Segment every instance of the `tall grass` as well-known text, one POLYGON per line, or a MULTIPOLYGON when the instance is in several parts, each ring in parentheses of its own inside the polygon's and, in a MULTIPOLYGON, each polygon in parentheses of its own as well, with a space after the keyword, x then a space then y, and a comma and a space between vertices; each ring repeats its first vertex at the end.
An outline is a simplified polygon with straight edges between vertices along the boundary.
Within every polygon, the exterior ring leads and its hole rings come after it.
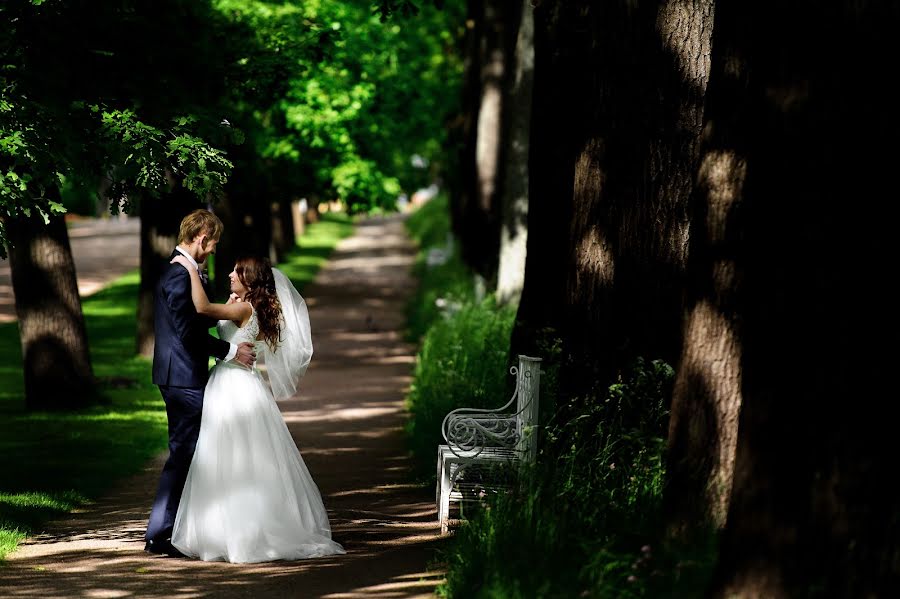
POLYGON ((422 475, 434 476, 433 462, 437 445, 441 443, 440 425, 448 412, 459 407, 501 407, 508 399, 507 394, 511 389, 508 373, 509 340, 515 316, 514 309, 498 307, 492 297, 477 298, 473 276, 463 264, 449 239, 449 215, 446 197, 440 196, 422 207, 407 220, 407 227, 420 248, 416 269, 420 285, 408 308, 410 337, 420 342, 414 378, 407 404, 411 417, 408 427, 410 445, 422 475))
MULTIPOLYGON (((536 464, 521 468, 511 494, 487 494, 485 502, 464 520, 441 558, 449 573, 438 593, 448 597, 498 599, 597 597, 700 597, 713 564, 714 538, 710 536, 708 545, 676 546, 663 535, 662 507, 665 445, 673 371, 665 362, 639 359, 623 371, 616 383, 592 396, 572 398, 566 405, 558 405, 557 384, 564 351, 554 331, 540 332, 542 365, 539 452, 536 464)), ((491 299, 476 299, 472 277, 455 252, 446 252, 449 221, 445 199, 428 204, 411 218, 408 227, 422 248, 417 268, 422 285, 409 311, 412 337, 421 341, 413 386, 408 401, 412 417, 409 425, 411 444, 424 471, 432 475, 435 447, 441 442, 439 426, 447 412, 459 406, 500 407, 508 389, 505 378, 514 311, 497 307, 491 299), (432 258, 446 256, 446 261, 426 259, 430 251, 432 258)))
POLYGON ((422 472, 433 476, 436 446, 443 442, 440 430, 441 423, 448 412, 459 407, 499 407, 507 402, 509 389, 507 366, 509 339, 515 312, 497 308, 492 298, 478 303, 463 304, 458 310, 433 324, 424 337, 418 356, 414 379, 408 399, 408 407, 412 417, 408 425, 410 444, 422 472))
MULTIPOLYGON (((134 355, 139 274, 135 272, 120 278, 98 293, 82 300, 94 370, 105 402, 81 411, 61 412, 25 412, 24 405, 20 342, 16 323, 0 325, 0 492, 0 562, 26 536, 40 531, 46 522, 96 498, 116 480, 138 471, 149 459, 165 450, 167 443, 167 425, 165 409, 158 390, 151 382, 150 361, 134 355)), ((311 280, 339 240, 352 232, 353 226, 348 217, 328 214, 321 222, 310 225, 307 234, 299 240, 300 248, 279 265, 299 288, 311 280)))
POLYGON ((446 556, 449 577, 440 592, 447 597, 521 598, 546 597, 686 597, 709 572, 658 545, 664 470, 663 454, 667 417, 664 407, 672 377, 672 369, 664 363, 638 361, 620 381, 610 387, 606 396, 578 402, 581 407, 565 411, 575 417, 548 425, 537 465, 520 473, 520 484, 512 494, 497 496, 471 520, 460 527, 446 556))

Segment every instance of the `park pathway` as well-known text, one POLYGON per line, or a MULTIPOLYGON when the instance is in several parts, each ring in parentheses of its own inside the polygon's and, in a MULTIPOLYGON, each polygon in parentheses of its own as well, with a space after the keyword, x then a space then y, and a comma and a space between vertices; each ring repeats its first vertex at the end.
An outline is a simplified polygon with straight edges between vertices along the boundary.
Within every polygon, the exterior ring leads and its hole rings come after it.
POLYGON ((409 273, 415 254, 398 217, 362 221, 354 235, 340 243, 328 264, 303 293, 309 304, 315 350, 300 396, 279 405, 323 496, 331 518, 334 538, 348 550, 347 555, 299 561, 244 565, 203 562, 145 554, 142 536, 163 457, 148 465, 144 472, 124 482, 96 504, 51 525, 44 534, 28 540, 0 568, 0 597, 161 597, 285 597, 337 599, 429 597, 444 573, 428 569, 440 536, 435 518, 433 490, 411 484, 402 428, 404 421, 403 403, 414 361, 414 348, 402 340, 403 308, 414 284, 409 273))

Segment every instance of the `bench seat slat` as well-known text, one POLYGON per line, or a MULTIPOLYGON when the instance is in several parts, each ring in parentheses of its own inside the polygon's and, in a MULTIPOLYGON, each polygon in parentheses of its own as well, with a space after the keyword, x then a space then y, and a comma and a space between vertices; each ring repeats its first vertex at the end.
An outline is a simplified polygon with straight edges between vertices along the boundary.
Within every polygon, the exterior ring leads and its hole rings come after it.
POLYGON ((511 487, 508 476, 497 476, 501 471, 514 472, 511 468, 519 462, 534 460, 535 450, 533 430, 536 423, 538 411, 540 368, 541 359, 520 355, 518 367, 510 370, 516 377, 516 392, 507 404, 495 410, 464 408, 452 411, 446 416, 442 425, 442 432, 448 444, 438 445, 436 500, 438 516, 443 532, 447 532, 450 504, 477 501, 486 493, 507 492, 511 487), (465 472, 479 472, 477 483, 466 479, 465 472), (515 401, 516 412, 508 411, 515 401))

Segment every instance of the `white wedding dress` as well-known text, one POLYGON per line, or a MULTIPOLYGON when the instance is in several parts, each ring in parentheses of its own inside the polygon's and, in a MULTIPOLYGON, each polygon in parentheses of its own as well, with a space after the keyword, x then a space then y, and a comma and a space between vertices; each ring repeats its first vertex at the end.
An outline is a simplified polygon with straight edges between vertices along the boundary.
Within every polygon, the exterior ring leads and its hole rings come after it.
MULTIPOLYGON (((200 433, 174 525, 172 545, 186 555, 206 561, 223 561, 242 563, 298 559, 345 553, 341 545, 332 540, 329 521, 319 492, 290 434, 269 387, 258 370, 249 370, 235 362, 220 362, 212 369, 205 391, 200 433)), ((235 343, 255 342, 260 330, 255 309, 248 322, 240 329, 232 321, 219 321, 219 337, 235 343)))

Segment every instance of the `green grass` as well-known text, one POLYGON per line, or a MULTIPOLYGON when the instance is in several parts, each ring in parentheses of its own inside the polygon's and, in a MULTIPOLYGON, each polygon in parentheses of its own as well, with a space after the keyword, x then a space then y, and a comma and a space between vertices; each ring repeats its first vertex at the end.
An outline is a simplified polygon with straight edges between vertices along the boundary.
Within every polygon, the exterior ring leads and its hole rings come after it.
POLYGON ((473 275, 454 251, 443 264, 428 265, 426 257, 432 249, 446 250, 450 228, 449 208, 446 196, 438 196, 414 212, 407 221, 407 229, 420 248, 415 268, 419 285, 407 308, 408 337, 420 345, 414 377, 407 403, 411 417, 407 427, 408 438, 419 476, 427 480, 434 478, 434 450, 442 440, 440 426, 447 412, 460 407, 501 407, 509 398, 511 387, 507 364, 511 331, 515 315, 515 309, 497 307, 492 295, 480 300, 476 297, 473 275))
MULTIPOLYGON (((436 590, 440 596, 480 599, 505 599, 589 597, 667 597, 700 596, 714 564, 714 537, 693 546, 676 546, 665 538, 661 517, 667 420, 664 398, 669 397, 673 370, 659 361, 637 361, 617 383, 586 398, 568 398, 573 403, 559 406, 558 383, 563 349, 551 330, 542 342, 541 409, 537 464, 518 473, 520 483, 511 494, 489 495, 484 509, 466 510, 467 520, 439 553, 439 566, 447 570, 447 581, 436 590)), ((445 263, 430 267, 426 261, 429 249, 446 247, 450 224, 446 198, 435 198, 411 216, 406 225, 421 249, 416 267, 420 288, 408 307, 409 337, 420 343, 415 374, 407 402, 411 417, 407 430, 420 477, 434 476, 434 451, 441 440, 439 428, 446 413, 457 407, 500 407, 508 397, 506 369, 515 309, 497 307, 492 298, 476 299, 471 274, 455 253, 445 263)))
MULTIPOLYGON (((150 361, 133 355, 139 275, 135 272, 122 277, 83 302, 94 371, 100 382, 103 404, 75 412, 25 412, 24 407, 20 341, 16 323, 0 325, 0 487, 0 561, 26 536, 40 531, 44 523, 98 497, 117 479, 135 473, 152 457, 165 450, 167 443, 167 425, 164 405, 157 389, 151 382, 150 361)), ((320 222, 310 226, 294 252, 279 266, 299 289, 311 281, 339 240, 353 232, 353 223, 349 217, 329 214, 320 222)))
POLYGON ((445 302, 450 305, 475 302, 474 277, 455 251, 444 264, 428 266, 427 261, 428 252, 434 249, 446 251, 450 229, 450 219, 448 201, 446 195, 440 195, 424 205, 411 215, 406 223, 409 234, 420 248, 414 270, 419 285, 406 310, 407 322, 407 336, 411 341, 418 342, 433 324, 443 317, 446 311, 438 307, 438 303, 445 302))

